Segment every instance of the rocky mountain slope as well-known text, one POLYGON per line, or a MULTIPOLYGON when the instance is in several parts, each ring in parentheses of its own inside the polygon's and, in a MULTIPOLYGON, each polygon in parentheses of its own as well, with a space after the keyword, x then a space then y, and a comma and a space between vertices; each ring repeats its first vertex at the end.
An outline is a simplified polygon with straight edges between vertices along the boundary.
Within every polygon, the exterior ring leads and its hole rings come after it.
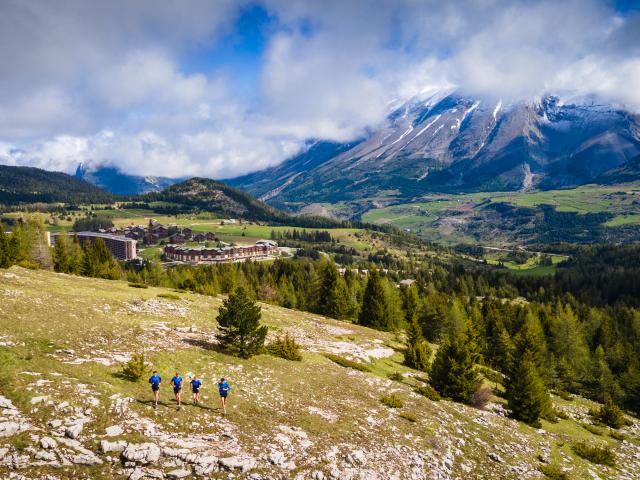
POLYGON ((411 101, 394 109, 384 124, 357 142, 347 145, 313 144, 303 154, 266 171, 235 179, 231 183, 275 204, 298 208, 302 205, 319 202, 357 201, 364 198, 410 200, 427 192, 448 192, 547 189, 588 183, 612 170, 622 168, 640 152, 640 116, 591 98, 565 99, 553 96, 528 101, 508 103, 498 99, 489 100, 468 97, 454 92, 436 92, 430 98, 411 101))
POLYGON ((86 181, 114 194, 121 195, 136 195, 151 192, 157 192, 181 180, 164 177, 128 175, 117 167, 104 165, 99 166, 80 163, 75 171, 75 177, 86 181))
POLYGON ((14 268, 0 273, 0 478, 101 478, 158 479, 169 478, 332 479, 504 479, 543 478, 537 468, 549 462, 566 471, 570 479, 638 478, 640 467, 640 421, 633 419, 616 440, 608 429, 591 427, 588 409, 596 404, 575 397, 569 400, 553 397, 555 407, 568 418, 533 429, 508 418, 501 399, 495 396, 484 411, 447 401, 434 402, 413 392, 423 382, 419 373, 402 366, 398 342, 392 335, 305 313, 262 304, 264 321, 273 336, 286 331, 303 343, 304 357, 300 363, 262 355, 244 361, 218 351, 215 341, 215 317, 222 299, 153 288, 135 289, 124 283, 14 268), (148 383, 128 381, 119 375, 121 364, 141 350, 164 377, 159 410, 152 410, 148 383), (167 380, 176 372, 203 377, 203 404, 176 411, 167 380), (616 467, 593 464, 575 454, 571 446, 580 441, 611 447, 616 456, 616 467), (223 416, 218 408, 214 382, 224 374, 233 386, 228 416, 223 416), (333 353, 368 366, 368 371, 343 368, 322 354, 333 353), (380 402, 381 396, 393 393, 403 400, 402 408, 391 408, 380 402), (402 373, 402 382, 388 379, 388 373, 402 373))

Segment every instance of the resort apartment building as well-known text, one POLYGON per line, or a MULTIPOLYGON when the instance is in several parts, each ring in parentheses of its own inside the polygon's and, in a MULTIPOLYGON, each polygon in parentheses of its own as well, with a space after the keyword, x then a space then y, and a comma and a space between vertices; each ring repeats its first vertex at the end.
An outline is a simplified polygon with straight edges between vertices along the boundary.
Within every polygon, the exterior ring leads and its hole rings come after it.
POLYGON ((259 240, 254 245, 242 246, 234 246, 218 248, 197 247, 193 247, 173 245, 167 245, 164 249, 164 255, 167 260, 193 264, 206 263, 229 262, 243 261, 250 259, 263 259, 274 255, 278 250, 277 243, 270 240, 259 240))
MULTIPOLYGON (((120 260, 131 260, 137 258, 136 240, 122 236, 107 233, 93 232, 69 232, 68 235, 76 237, 81 247, 85 249, 88 242, 93 243, 98 238, 102 239, 113 256, 120 260)), ((51 234, 51 244, 54 245, 57 239, 62 234, 58 233, 51 234)))

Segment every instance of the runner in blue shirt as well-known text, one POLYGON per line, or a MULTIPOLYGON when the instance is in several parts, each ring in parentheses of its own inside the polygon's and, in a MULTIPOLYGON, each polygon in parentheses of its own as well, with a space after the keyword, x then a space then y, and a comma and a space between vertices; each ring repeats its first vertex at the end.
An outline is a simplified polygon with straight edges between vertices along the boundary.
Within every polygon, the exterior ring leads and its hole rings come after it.
POLYGON ((198 405, 199 401, 200 392, 200 388, 203 382, 195 377, 190 382, 192 390, 193 400, 194 405, 198 405))
POLYGON ((181 406, 181 400, 180 396, 182 387, 182 381, 183 381, 182 377, 180 377, 177 371, 171 381, 171 383, 173 386, 175 397, 177 404, 177 410, 180 410, 181 406))
POLYGON ((157 409, 161 377, 155 369, 152 375, 149 380, 152 389, 154 400, 154 409, 157 409))
POLYGON ((226 402, 227 396, 231 388, 229 384, 226 380, 225 378, 221 378, 219 383, 218 384, 219 391, 223 412, 226 416, 226 402))

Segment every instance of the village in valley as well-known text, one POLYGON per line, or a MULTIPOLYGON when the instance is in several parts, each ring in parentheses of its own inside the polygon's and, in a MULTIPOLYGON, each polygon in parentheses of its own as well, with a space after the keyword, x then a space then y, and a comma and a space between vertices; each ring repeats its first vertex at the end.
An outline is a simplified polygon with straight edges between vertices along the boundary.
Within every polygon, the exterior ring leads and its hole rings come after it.
MULTIPOLYGON (((279 255, 278 243, 272 240, 260 239, 249 245, 237 245, 224 242, 213 232, 194 232, 191 228, 174 225, 164 225, 154 219, 150 219, 148 225, 135 225, 120 227, 101 228, 94 232, 74 232, 69 234, 76 237, 83 248, 86 242, 94 242, 98 238, 102 239, 114 257, 123 260, 134 260, 138 258, 137 243, 141 242, 144 247, 162 247, 162 260, 165 265, 214 263, 221 262, 234 262, 250 260, 261 260, 272 259, 279 255)), ((54 233, 50 238, 50 244, 55 245, 56 239, 62 233, 54 233)), ((232 219, 225 222, 232 223, 237 223, 232 219)), ((221 219, 221 225, 226 221, 221 219)))

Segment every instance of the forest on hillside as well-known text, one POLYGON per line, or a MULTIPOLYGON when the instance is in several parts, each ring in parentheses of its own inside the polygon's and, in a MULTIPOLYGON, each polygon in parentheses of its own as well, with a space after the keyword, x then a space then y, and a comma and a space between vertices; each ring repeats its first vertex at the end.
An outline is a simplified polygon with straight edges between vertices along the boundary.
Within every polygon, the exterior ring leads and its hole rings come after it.
MULTIPOLYGON (((436 393, 465 403, 473 403, 480 385, 479 374, 505 385, 507 391, 494 393, 506 396, 516 417, 535 425, 539 417, 554 419, 548 400, 549 390, 561 395, 578 394, 640 413, 640 246, 581 247, 550 277, 515 277, 486 265, 455 259, 424 258, 420 262, 397 260, 389 271, 371 255, 368 272, 347 268, 342 276, 332 259, 299 256, 267 262, 181 266, 164 270, 158 262, 122 264, 114 260, 100 241, 84 251, 72 240, 63 238, 52 250, 42 242, 43 226, 35 220, 16 226, 10 236, 0 230, 0 267, 6 268, 14 264, 100 278, 128 280, 133 285, 163 286, 207 295, 228 294, 242 287, 258 300, 293 309, 308 311, 382 330, 399 332, 406 341, 406 363, 429 374, 436 393), (518 416, 518 402, 536 414, 518 416), (513 392, 525 392, 525 400, 513 392), (435 354, 430 345, 438 345, 435 354)), ((318 240, 328 240, 320 233, 318 240)))

